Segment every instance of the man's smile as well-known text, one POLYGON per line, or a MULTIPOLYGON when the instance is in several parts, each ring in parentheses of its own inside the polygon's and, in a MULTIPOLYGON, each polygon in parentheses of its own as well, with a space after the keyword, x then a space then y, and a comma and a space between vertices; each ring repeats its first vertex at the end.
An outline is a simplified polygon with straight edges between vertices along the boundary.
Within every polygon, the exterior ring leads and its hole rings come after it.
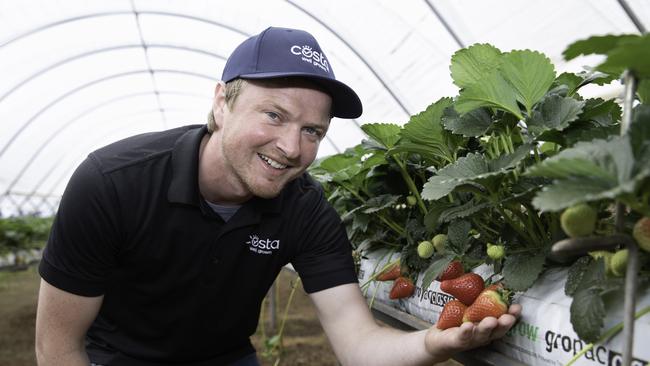
POLYGON ((268 165, 276 169, 281 169, 279 170, 285 169, 289 166, 276 161, 264 155, 258 153, 258 156, 268 165))

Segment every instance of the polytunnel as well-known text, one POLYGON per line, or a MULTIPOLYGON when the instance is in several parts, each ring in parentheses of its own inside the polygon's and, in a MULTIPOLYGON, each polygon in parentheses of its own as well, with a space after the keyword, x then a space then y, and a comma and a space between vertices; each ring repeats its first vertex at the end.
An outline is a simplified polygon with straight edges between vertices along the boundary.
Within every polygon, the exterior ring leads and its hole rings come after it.
MULTIPOLYGON (((578 72, 596 62, 588 56, 565 62, 561 53, 570 43, 593 35, 641 33, 650 25, 650 2, 643 0, 501 1, 365 0, 352 2, 291 0, 253 1, 164 1, 142 0, 86 1, 0 1, 0 124, 0 216, 36 213, 48 215, 54 212, 68 180, 77 165, 94 149, 131 135, 205 121, 214 88, 230 51, 246 38, 271 25, 309 30, 319 40, 338 77, 355 90, 365 106, 362 116, 352 121, 335 119, 318 153, 322 157, 343 151, 365 138, 359 126, 371 122, 403 123, 441 97, 458 95, 450 77, 449 62, 455 50, 477 43, 490 43, 502 50, 535 49, 549 56, 558 73, 566 71, 578 72)), ((616 96, 622 89, 616 82, 606 92, 616 96)))

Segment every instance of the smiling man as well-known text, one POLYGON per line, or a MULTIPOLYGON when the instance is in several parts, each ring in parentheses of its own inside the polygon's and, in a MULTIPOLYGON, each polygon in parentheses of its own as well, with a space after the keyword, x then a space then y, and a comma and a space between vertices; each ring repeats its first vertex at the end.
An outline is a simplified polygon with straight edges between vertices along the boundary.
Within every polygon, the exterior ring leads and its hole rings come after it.
POLYGON ((361 102, 353 90, 335 78, 332 67, 315 39, 304 30, 269 28, 243 42, 227 60, 221 82, 217 84, 208 123, 135 136, 93 151, 74 173, 66 189, 39 270, 42 276, 36 324, 36 352, 39 365, 235 365, 240 366, 259 365, 249 337, 255 332, 262 300, 284 264, 293 263, 316 307, 321 322, 342 365, 428 365, 448 358, 455 352, 482 345, 504 335, 513 324, 521 308, 513 306, 508 315, 441 331, 436 329, 407 333, 376 325, 357 284, 348 238, 336 213, 324 197, 322 189, 305 172, 317 155, 318 148, 328 129, 331 116, 354 119, 362 114, 361 102))

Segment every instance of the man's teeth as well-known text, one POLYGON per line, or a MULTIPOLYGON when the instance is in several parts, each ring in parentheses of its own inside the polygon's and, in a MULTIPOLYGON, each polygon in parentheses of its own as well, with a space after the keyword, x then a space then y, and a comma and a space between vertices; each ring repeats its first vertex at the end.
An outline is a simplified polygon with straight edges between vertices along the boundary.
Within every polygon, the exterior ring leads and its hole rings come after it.
POLYGON ((259 156, 269 165, 274 168, 279 169, 283 169, 287 167, 287 165, 283 164, 271 159, 268 157, 260 154, 259 156))

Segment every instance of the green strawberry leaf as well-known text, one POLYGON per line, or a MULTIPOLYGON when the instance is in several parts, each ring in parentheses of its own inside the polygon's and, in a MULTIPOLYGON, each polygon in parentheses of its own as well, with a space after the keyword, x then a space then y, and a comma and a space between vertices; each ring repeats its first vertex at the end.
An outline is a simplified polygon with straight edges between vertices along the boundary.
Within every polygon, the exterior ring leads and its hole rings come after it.
POLYGON ((650 34, 639 37, 622 40, 617 43, 615 48, 608 52, 606 61, 596 67, 596 69, 610 74, 619 75, 626 69, 631 70, 638 78, 646 78, 650 77, 650 34))
POLYGON ((593 98, 585 101, 584 106, 580 115, 579 119, 583 121, 590 121, 595 123, 599 126, 610 126, 621 120, 621 108, 614 99, 604 100, 601 98, 593 98))
POLYGON ((529 253, 525 254, 523 253, 511 255, 506 258, 502 272, 506 287, 515 291, 524 291, 532 286, 544 268, 545 254, 539 251, 533 254, 529 253))
POLYGON ((450 164, 439 170, 437 175, 433 176, 424 184, 422 192, 422 198, 429 200, 438 200, 454 190, 458 186, 464 183, 464 181, 477 177, 488 172, 488 165, 484 155, 471 153, 466 156, 459 159, 452 164, 450 164))
POLYGON ((557 86, 563 85, 567 86, 568 90, 567 91, 567 95, 570 96, 578 90, 580 86, 584 79, 578 75, 573 73, 566 72, 557 76, 553 84, 557 86))
POLYGON ((650 174, 650 169, 644 166, 642 162, 635 162, 629 136, 615 136, 607 140, 596 140, 589 142, 579 142, 574 146, 529 168, 525 174, 556 179, 551 185, 547 186, 538 193, 532 202, 534 206, 542 211, 557 211, 568 207, 576 203, 594 201, 602 199, 614 199, 620 195, 633 192, 641 181, 650 174), (634 168, 641 165, 640 169, 634 168))
POLYGON ((365 204, 365 209, 362 211, 367 214, 373 213, 392 206, 399 200, 400 196, 398 195, 383 194, 383 195, 373 197, 367 200, 365 204))
POLYGON ((481 186, 490 185, 497 179, 515 167, 518 163, 529 155, 531 145, 524 144, 517 148, 514 153, 500 156, 496 159, 488 161, 484 155, 475 153, 471 153, 464 157, 458 159, 457 161, 442 168, 423 185, 422 198, 428 200, 437 200, 452 192, 455 188, 465 184, 473 185, 480 189, 481 186))
POLYGON ((517 91, 513 88, 497 69, 489 74, 486 75, 478 81, 473 84, 467 86, 461 90, 454 107, 459 114, 463 115, 475 109, 483 107, 494 107, 509 112, 522 121, 524 118, 517 104, 517 91))
POLYGON ((421 288, 427 290, 431 284, 447 267, 455 258, 455 254, 451 253, 442 256, 433 258, 435 259, 425 271, 422 281, 421 288))
POLYGON ((448 237, 448 247, 451 251, 453 253, 460 257, 462 257, 465 253, 469 247, 469 232, 471 228, 471 224, 467 221, 463 220, 455 220, 449 224, 447 235, 448 237))
POLYGON ((582 110, 586 102, 578 101, 570 97, 564 97, 557 95, 551 95, 535 106, 531 117, 526 122, 529 132, 534 136, 539 136, 544 132, 550 130, 556 130, 561 131, 568 127, 571 122, 575 121, 582 110))
POLYGON ((571 296, 580 288, 583 278, 591 262, 593 261, 591 257, 587 256, 583 256, 576 260, 569 269, 567 275, 567 279, 565 285, 565 293, 567 296, 571 296))
POLYGON ((575 293, 570 308, 570 317, 574 330, 579 337, 585 341, 592 343, 597 341, 604 323, 604 318, 606 314, 605 305, 600 293, 600 290, 595 288, 582 288, 575 293))
POLYGON ((477 203, 475 200, 471 200, 463 204, 449 208, 440 213, 439 222, 443 223, 470 216, 486 208, 491 207, 491 204, 488 202, 477 203))
POLYGON ((621 41, 637 39, 639 35, 608 35, 604 36, 594 36, 584 40, 577 41, 568 46, 563 53, 564 58, 568 61, 581 55, 600 54, 606 54, 611 50, 618 46, 621 41))
POLYGON ((547 57, 543 53, 527 50, 518 50, 507 53, 503 55, 503 62, 500 68, 503 75, 508 82, 515 88, 518 101, 525 106, 528 115, 530 115, 534 104, 541 100, 548 91, 556 76, 553 65, 547 57))
POLYGON ((350 156, 342 154, 336 154, 321 161, 318 167, 329 174, 320 175, 325 181, 344 182, 351 179, 361 171, 361 166, 358 164, 359 158, 355 156, 350 156))
POLYGON ((408 151, 423 154, 432 157, 433 159, 440 158, 447 162, 453 161, 455 151, 459 145, 460 141, 449 132, 444 129, 441 122, 443 113, 446 108, 452 105, 452 98, 441 98, 440 100, 428 106, 426 110, 418 114, 411 117, 400 132, 399 135, 402 139, 398 145, 393 149, 389 151, 389 155, 399 152, 408 151))
POLYGON ((497 69, 501 62, 501 51, 489 44, 475 44, 469 47, 458 51, 452 56, 450 68, 452 78, 455 84, 461 88, 464 88, 475 83, 494 70, 497 69))
POLYGON ((395 124, 381 123, 369 123, 361 126, 361 129, 371 138, 382 146, 387 149, 392 147, 396 144, 399 139, 399 134, 401 127, 395 124))
POLYGON ((456 134, 460 134, 467 137, 477 137, 485 134, 492 125, 492 120, 488 111, 484 108, 475 109, 461 116, 456 111, 453 107, 450 107, 445 109, 442 119, 444 127, 456 134))

